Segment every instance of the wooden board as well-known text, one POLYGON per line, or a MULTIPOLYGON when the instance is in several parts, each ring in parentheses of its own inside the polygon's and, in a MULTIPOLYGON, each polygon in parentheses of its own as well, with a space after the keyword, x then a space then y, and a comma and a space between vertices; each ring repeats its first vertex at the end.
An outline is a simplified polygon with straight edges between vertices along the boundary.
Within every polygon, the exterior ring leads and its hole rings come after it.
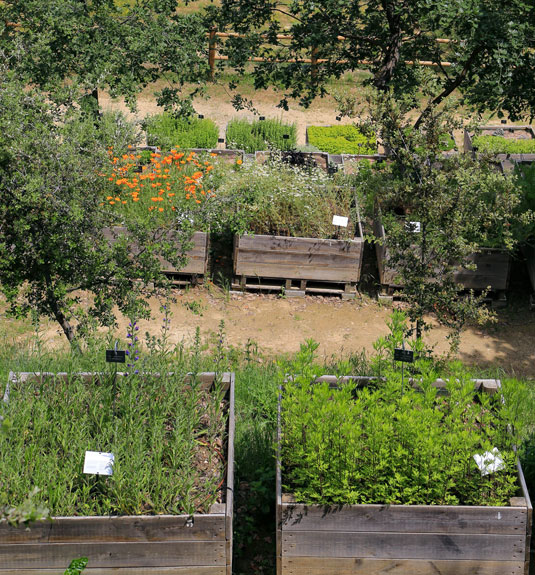
POLYGON ((252 236, 244 235, 236 237, 234 251, 234 273, 239 276, 270 278, 293 279, 340 282, 359 282, 362 264, 363 242, 362 237, 347 241, 260 235, 252 236))
POLYGON ((176 542, 122 543, 109 542, 105 543, 78 543, 22 544, 13 545, 0 543, 0 575, 5 568, 35 568, 39 567, 56 568, 67 566, 73 558, 85 556, 91 559, 92 567, 157 567, 226 565, 226 547, 224 542, 191 541, 178 544, 176 542))
POLYGON ((496 561, 420 560, 415 559, 403 560, 378 559, 334 558, 284 557, 282 561, 283 572, 288 575, 428 575, 523 575, 524 567, 523 562, 496 561))
MULTIPOLYGON (((118 568, 114 567, 98 568, 91 568, 91 561, 88 567, 83 571, 83 575, 226 575, 226 571, 225 567, 219 566, 196 566, 174 567, 136 567, 118 568)), ((64 568, 50 569, 0 569, 1 575, 63 575, 65 570, 68 565, 64 568)))
POLYGON ((385 533, 377 532, 373 533, 330 531, 282 531, 282 557, 294 556, 321 557, 352 557, 367 558, 453 560, 487 560, 524 562, 525 533, 516 535, 463 534, 445 533, 436 534, 432 533, 392 532, 385 533))
POLYGON ((498 507, 492 508, 480 506, 438 506, 416 505, 412 506, 396 505, 359 505, 345 506, 327 505, 323 506, 288 503, 283 503, 281 509, 281 525, 283 530, 292 532, 303 531, 379 532, 384 533, 391 532, 481 534, 493 534, 512 535, 525 534, 527 529, 527 509, 523 507, 498 507))
POLYGON ((45 543, 76 543, 82 540, 88 543, 112 541, 118 542, 185 541, 225 541, 225 514, 204 515, 196 514, 191 517, 187 516, 171 516, 101 517, 57 517, 52 521, 42 521, 32 524, 30 529, 9 526, 5 521, 0 523, 0 542, 12 544, 45 543))
MULTIPOLYGON (((193 245, 186 252, 187 261, 185 265, 179 269, 175 268, 172 264, 163 258, 159 258, 163 273, 195 274, 200 275, 205 275, 207 270, 208 260, 209 235, 205 232, 194 232, 190 241, 193 245)), ((106 239, 113 244, 120 235, 128 235, 127 229, 117 226, 113 228, 106 228, 103 232, 106 239)), ((134 254, 140 251, 134 245, 131 249, 134 254)), ((177 252, 181 247, 177 246, 177 252)))
POLYGON ((532 288, 535 292, 535 246, 525 244, 522 248, 522 250, 526 259, 526 264, 532 288))

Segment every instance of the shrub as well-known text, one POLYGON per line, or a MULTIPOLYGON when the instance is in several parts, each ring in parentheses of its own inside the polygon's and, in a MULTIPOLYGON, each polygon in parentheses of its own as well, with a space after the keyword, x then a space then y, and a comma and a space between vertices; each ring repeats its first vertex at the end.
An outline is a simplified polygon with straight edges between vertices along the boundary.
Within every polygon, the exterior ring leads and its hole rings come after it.
POLYGON ((310 145, 315 146, 321 150, 333 154, 355 154, 369 155, 377 153, 377 144, 375 135, 370 133, 363 133, 357 126, 351 125, 345 126, 311 126, 307 128, 308 142, 310 145))
POLYGON ((472 141, 474 148, 479 152, 494 154, 502 153, 517 154, 530 154, 535 153, 535 139, 507 139, 498 135, 480 135, 474 137, 472 141))
POLYGON ((217 126, 212 120, 208 119, 188 118, 176 118, 167 113, 163 113, 147 118, 143 124, 147 134, 147 141, 148 145, 157 146, 164 150, 169 150, 174 147, 189 148, 204 148, 208 149, 215 148, 218 141, 219 131, 217 126))
POLYGON ((237 149, 243 150, 247 153, 253 153, 257 151, 270 149, 283 150, 295 149, 297 138, 297 129, 295 124, 285 124, 280 120, 276 119, 272 119, 250 122, 246 120, 234 119, 229 122, 226 133, 227 147, 237 149), (285 134, 289 138, 284 138, 285 134))

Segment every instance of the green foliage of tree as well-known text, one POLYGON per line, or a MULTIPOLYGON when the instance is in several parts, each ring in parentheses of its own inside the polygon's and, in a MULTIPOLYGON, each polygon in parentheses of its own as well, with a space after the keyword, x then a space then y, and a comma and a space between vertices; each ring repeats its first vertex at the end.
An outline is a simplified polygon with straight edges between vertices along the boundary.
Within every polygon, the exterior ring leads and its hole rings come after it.
POLYGON ((196 82, 207 75, 208 65, 206 56, 207 48, 202 21, 197 14, 183 15, 176 11, 176 3, 168 0, 135 0, 127 2, 116 2, 112 0, 6 0, 0 4, 0 47, 11 56, 11 65, 27 75, 32 82, 60 101, 69 101, 74 97, 73 88, 78 92, 86 106, 94 112, 98 107, 98 90, 107 89, 112 97, 124 97, 130 106, 135 107, 136 96, 144 87, 162 77, 174 82, 159 93, 159 103, 170 105, 180 105, 186 111, 192 111, 189 96, 180 97, 180 89, 185 82, 196 82))
POLYGON ((386 232, 386 245, 388 252, 388 265, 399 273, 410 316, 419 331, 425 326, 424 316, 430 313, 451 330, 452 343, 458 343, 458 334, 467 321, 483 321, 489 318, 488 310, 479 305, 481 299, 471 294, 466 297, 459 293, 460 288, 455 279, 455 272, 462 266, 475 269, 468 258, 482 247, 512 248, 515 243, 513 228, 515 210, 522 199, 513 179, 498 172, 491 163, 460 154, 445 157, 441 150, 441 135, 452 131, 456 123, 445 110, 427 116, 419 129, 410 129, 407 107, 397 105, 391 95, 379 94, 371 107, 371 123, 391 153, 391 163, 379 170, 363 170, 357 177, 358 186, 366 198, 368 215, 375 218, 379 209, 386 232), (420 231, 416 232, 411 222, 420 222, 420 231))
MULTIPOLYGON (((134 258, 126 237, 112 246, 104 238, 103 229, 115 223, 113 213, 101 205, 105 182, 100 174, 108 163, 108 153, 102 140, 103 134, 92 121, 74 108, 65 109, 50 104, 39 91, 25 89, 25 83, 14 79, 14 73, 0 69, 0 243, 0 286, 14 314, 24 316, 31 310, 55 319, 61 326, 69 341, 75 341, 74 319, 81 330, 94 320, 104 324, 114 323, 113 305, 125 311, 133 306, 148 309, 140 297, 133 280, 158 281, 160 265, 155 255, 159 254, 180 266, 181 250, 160 239, 167 230, 155 231, 148 222, 124 222, 140 249, 134 258), (91 302, 82 307, 79 290, 86 290, 92 294, 91 302)), ((176 221, 169 229, 174 227, 187 238, 190 230, 182 229, 176 221)))
POLYGON ((348 71, 365 68, 371 71, 370 84, 379 89, 393 88, 396 94, 410 94, 415 104, 422 93, 427 99, 423 109, 424 115, 456 90, 461 92, 467 104, 477 109, 505 110, 513 118, 535 115, 535 52, 528 49, 534 46, 535 14, 531 3, 524 0, 512 0, 504 4, 501 0, 444 2, 440 0, 371 0, 365 3, 354 0, 280 0, 222 0, 220 9, 213 8, 208 16, 222 29, 227 28, 243 34, 245 38, 229 38, 224 51, 229 57, 230 65, 243 72, 247 58, 254 56, 266 58, 267 62, 256 62, 254 70, 255 88, 263 88, 273 84, 283 88, 286 95, 280 104, 288 106, 287 97, 297 98, 303 105, 309 105, 314 97, 325 95, 327 82, 333 77, 339 78, 348 71), (296 60, 311 58, 313 48, 315 58, 322 63, 302 63, 296 60), (432 62, 431 68, 409 64, 416 61, 432 62), (279 17, 281 13, 290 25, 283 28, 279 17), (436 41, 446 37, 452 41, 446 45, 436 41), (280 34, 293 36, 291 40, 279 38, 280 34))

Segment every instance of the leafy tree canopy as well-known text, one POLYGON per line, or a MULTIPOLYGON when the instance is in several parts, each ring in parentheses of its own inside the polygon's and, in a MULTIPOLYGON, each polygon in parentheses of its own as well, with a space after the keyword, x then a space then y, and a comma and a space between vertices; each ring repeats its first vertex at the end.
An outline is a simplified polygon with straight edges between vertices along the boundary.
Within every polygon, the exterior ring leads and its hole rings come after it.
POLYGON ((159 279, 159 254, 177 266, 183 263, 182 252, 169 242, 162 239, 169 230, 186 240, 191 232, 175 222, 175 230, 168 229, 153 230, 150 220, 125 221, 132 242, 137 244, 135 258, 127 236, 112 245, 105 239, 104 229, 117 224, 116 216, 102 204, 105 183, 101 173, 109 161, 106 147, 118 133, 107 134, 103 128, 107 123, 96 124, 79 110, 52 105, 39 91, 26 89, 24 81, 16 80, 13 72, 0 68, 0 226, 0 287, 15 314, 24 315, 33 310, 57 320, 70 341, 75 340, 77 335, 72 319, 81 328, 97 320, 102 324, 114 323, 113 306, 117 305, 124 311, 149 309, 135 287, 139 278, 146 283, 159 279), (85 290, 93 295, 92 303, 80 306, 79 290, 85 290))
POLYGON ((284 89, 286 95, 280 105, 288 106, 286 97, 298 98, 306 106, 314 97, 326 94, 326 82, 333 76, 338 78, 348 71, 362 68, 371 70, 371 77, 367 82, 380 89, 392 88, 396 94, 412 95, 416 107, 418 93, 427 97, 424 115, 456 90, 461 92, 465 103, 477 110, 504 110, 515 120, 524 116, 535 117, 535 14, 532 3, 525 0, 456 0, 450 3, 439 0, 274 0, 222 0, 220 9, 213 8, 207 17, 221 29, 232 29, 246 37, 228 39, 225 50, 233 66, 242 71, 249 56, 261 56, 269 61, 255 64, 254 75, 256 88, 264 88, 274 84, 284 89), (315 66, 299 63, 295 59, 310 58, 312 51, 320 63, 315 66), (430 67, 409 64, 416 61, 432 62, 430 67), (290 26, 281 27, 281 13, 290 26), (441 43, 436 40, 447 38, 450 43, 441 43), (291 35, 292 39, 281 38, 277 35, 291 35))
POLYGON ((202 21, 198 15, 182 15, 176 12, 176 2, 167 0, 131 0, 124 2, 109 0, 6 0, 0 3, 0 45, 6 54, 12 54, 10 65, 24 72, 32 82, 60 101, 73 98, 72 87, 77 87, 90 106, 95 106, 99 89, 107 89, 112 97, 124 97, 129 105, 134 107, 137 93, 146 86, 160 78, 168 79, 171 83, 159 93, 159 103, 166 105, 179 104, 189 110, 191 106, 189 97, 181 98, 179 89, 186 82, 196 82, 205 75, 208 67, 205 53, 207 48, 202 21))

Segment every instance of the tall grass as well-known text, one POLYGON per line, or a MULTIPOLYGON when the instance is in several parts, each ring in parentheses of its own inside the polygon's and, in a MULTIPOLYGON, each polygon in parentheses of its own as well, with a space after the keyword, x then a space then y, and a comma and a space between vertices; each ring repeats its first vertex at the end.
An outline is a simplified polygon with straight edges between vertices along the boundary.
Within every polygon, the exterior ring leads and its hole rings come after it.
POLYGON ((243 150, 247 153, 253 153, 257 151, 273 149, 286 151, 296 148, 297 136, 297 129, 295 124, 284 124, 282 120, 276 119, 257 120, 252 122, 246 120, 234 119, 229 122, 226 132, 227 148, 243 150))

